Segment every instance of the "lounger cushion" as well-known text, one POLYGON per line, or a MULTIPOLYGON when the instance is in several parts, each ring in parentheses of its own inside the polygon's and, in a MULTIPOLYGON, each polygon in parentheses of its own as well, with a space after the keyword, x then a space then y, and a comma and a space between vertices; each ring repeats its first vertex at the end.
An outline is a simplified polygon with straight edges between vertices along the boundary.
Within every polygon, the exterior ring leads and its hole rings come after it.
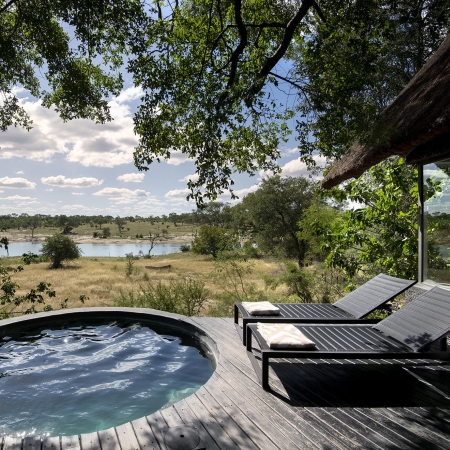
POLYGON ((256 315, 280 315, 280 309, 271 303, 267 301, 263 301, 261 302, 242 302, 242 305, 246 310, 249 314, 256 315))
POLYGON ((257 329, 258 331, 264 339, 271 349, 315 349, 315 344, 293 325, 289 324, 281 324, 257 323, 257 329))

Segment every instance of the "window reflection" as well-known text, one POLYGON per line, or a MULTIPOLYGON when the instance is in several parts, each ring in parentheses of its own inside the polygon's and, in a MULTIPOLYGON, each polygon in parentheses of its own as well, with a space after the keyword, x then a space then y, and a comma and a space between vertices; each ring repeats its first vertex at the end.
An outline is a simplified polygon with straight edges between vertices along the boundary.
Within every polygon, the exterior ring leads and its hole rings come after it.
POLYGON ((426 264, 424 264, 424 280, 433 283, 450 284, 450 159, 423 166, 423 170, 424 178, 424 228, 425 232, 424 239, 424 253, 427 257, 426 264))

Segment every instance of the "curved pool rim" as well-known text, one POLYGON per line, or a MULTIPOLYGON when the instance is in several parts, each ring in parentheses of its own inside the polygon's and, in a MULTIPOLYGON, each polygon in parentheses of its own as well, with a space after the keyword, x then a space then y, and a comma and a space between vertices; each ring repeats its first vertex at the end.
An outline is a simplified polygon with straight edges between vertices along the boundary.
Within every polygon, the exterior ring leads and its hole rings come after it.
MULTIPOLYGON (((38 327, 46 327, 57 326, 67 321, 74 322, 74 321, 103 320, 112 320, 125 319, 129 320, 144 321, 148 324, 155 323, 178 329, 184 333, 188 333, 197 339, 211 362, 213 369, 213 375, 217 367, 219 356, 218 348, 216 343, 205 331, 200 328, 186 316, 152 309, 144 308, 104 307, 97 307, 93 308, 76 308, 25 315, 19 317, 0 320, 0 339, 11 334, 24 331, 38 327)), ((205 383, 206 384, 211 380, 211 376, 205 383)))

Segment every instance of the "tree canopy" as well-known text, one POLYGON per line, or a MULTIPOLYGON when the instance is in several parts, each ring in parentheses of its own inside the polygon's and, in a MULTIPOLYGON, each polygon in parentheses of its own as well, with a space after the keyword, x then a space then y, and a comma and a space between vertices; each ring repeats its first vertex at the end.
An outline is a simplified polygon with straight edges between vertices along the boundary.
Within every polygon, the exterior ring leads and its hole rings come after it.
POLYGON ((1 0, 0 5, 0 130, 4 131, 11 125, 31 128, 32 121, 20 104, 16 90, 20 86, 30 92, 33 96, 42 100, 42 105, 48 107, 53 106, 63 119, 88 118, 100 123, 111 120, 107 100, 110 95, 118 95, 123 86, 122 75, 119 70, 123 65, 126 57, 143 38, 143 33, 150 18, 144 11, 144 5, 138 0, 121 0, 110 2, 99 0, 57 0, 53 1, 37 0, 1 0))
POLYGON ((300 233, 301 229, 299 222, 303 214, 311 204, 313 197, 313 184, 303 177, 292 178, 294 177, 283 178, 277 176, 264 179, 258 190, 247 195, 236 209, 235 215, 240 216, 237 226, 250 234, 257 244, 259 249, 265 253, 281 256, 285 258, 295 258, 299 265, 303 267, 308 247, 308 243, 300 233))
POLYGON ((123 0, 107 3, 100 0, 81 1, 7 0, 0 3, 0 38, 2 53, 0 64, 0 87, 3 97, 0 107, 0 128, 5 131, 10 125, 32 126, 15 95, 15 85, 26 88, 47 107, 54 106, 64 120, 83 116, 103 123, 110 118, 106 99, 122 89, 121 67, 125 67, 145 93, 134 118, 136 132, 140 140, 134 156, 136 167, 145 171, 152 162, 170 157, 174 151, 180 151, 194 161, 198 176, 189 181, 190 197, 201 203, 203 198, 215 199, 218 194, 233 187, 233 172, 253 173, 262 169, 278 172, 279 144, 290 135, 290 120, 296 116, 300 155, 312 166, 318 153, 330 161, 339 157, 355 139, 365 135, 372 121, 408 81, 437 47, 450 29, 450 14, 447 0, 355 0, 321 0, 295 0, 290 2, 251 0, 157 0, 149 6, 140 0, 123 0), (47 86, 40 87, 39 72, 45 72, 47 86))

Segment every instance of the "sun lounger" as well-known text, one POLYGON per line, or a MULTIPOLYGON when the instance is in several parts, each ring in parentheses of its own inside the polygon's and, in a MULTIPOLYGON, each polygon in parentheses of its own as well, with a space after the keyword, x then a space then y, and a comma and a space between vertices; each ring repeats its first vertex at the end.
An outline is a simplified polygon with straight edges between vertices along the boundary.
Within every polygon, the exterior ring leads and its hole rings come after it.
MULTIPOLYGON (((429 360, 450 360, 450 351, 447 351, 445 337, 450 331, 450 291, 439 287, 435 287, 375 325, 365 324, 292 324, 305 338, 313 343, 307 349, 290 347, 285 349, 272 349, 263 333, 258 330, 259 324, 248 324, 246 330, 247 337, 246 344, 248 355, 264 389, 269 389, 269 361, 273 358, 320 359, 365 359, 410 360, 424 359, 429 360), (257 348, 253 348, 252 337, 256 340, 260 348, 261 366, 257 361, 253 352, 258 352, 257 348), (438 350, 430 349, 431 345, 441 340, 441 345, 438 350)), ((286 326, 278 323, 272 325, 286 326)))
MULTIPOLYGON (((333 304, 308 304, 304 303, 294 304, 272 304, 280 311, 275 315, 267 315, 251 314, 245 307, 245 303, 234 303, 234 321, 239 334, 241 333, 241 329, 239 325, 239 314, 242 314, 242 333, 243 344, 246 345, 246 324, 260 322, 307 323, 359 323, 354 320, 362 319, 415 284, 415 280, 407 280, 383 274, 379 274, 338 301, 333 304)), ((256 305, 264 302, 255 302, 256 305)), ((377 322, 373 319, 372 323, 377 322)))

